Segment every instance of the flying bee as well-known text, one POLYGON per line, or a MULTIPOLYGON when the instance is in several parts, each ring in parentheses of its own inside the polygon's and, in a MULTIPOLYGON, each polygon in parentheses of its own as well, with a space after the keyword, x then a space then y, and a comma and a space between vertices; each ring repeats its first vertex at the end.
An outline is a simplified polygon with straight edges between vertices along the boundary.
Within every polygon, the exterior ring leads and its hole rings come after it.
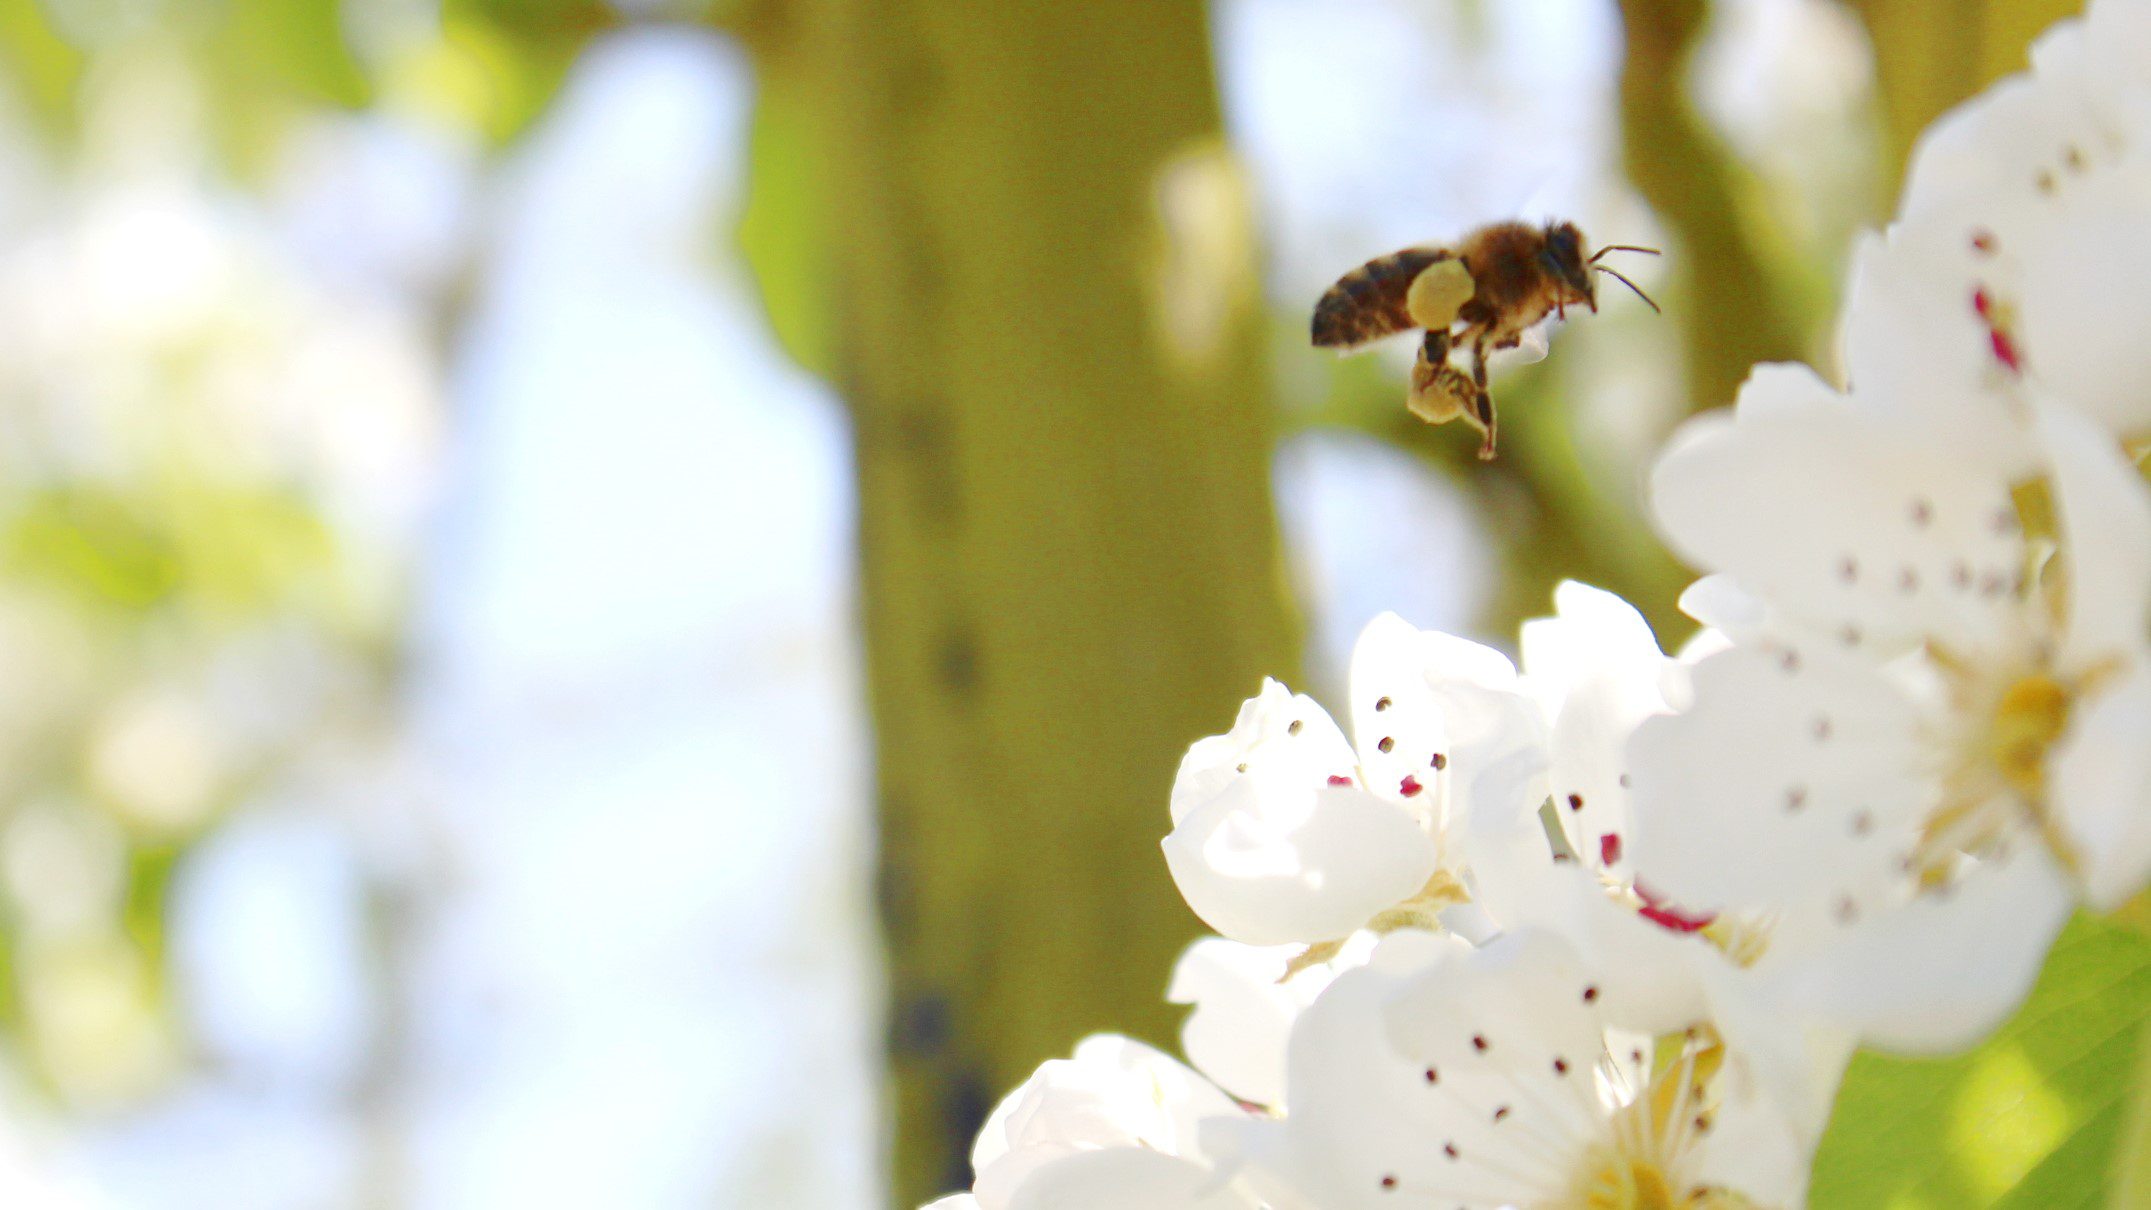
POLYGON ((1549 223, 1541 227, 1511 220, 1476 228, 1454 247, 1426 245, 1374 259, 1344 275, 1318 300, 1312 317, 1313 344, 1351 352, 1381 337, 1412 329, 1425 330, 1413 370, 1407 407, 1431 425, 1461 417, 1482 432, 1481 460, 1495 456, 1496 416, 1487 384, 1487 352, 1516 347, 1528 331, 1551 314, 1564 319, 1567 306, 1596 307, 1594 270, 1619 279, 1656 311, 1658 307, 1634 282, 1599 260, 1610 251, 1628 251, 1657 255, 1658 249, 1613 244, 1584 257, 1584 238, 1574 223, 1549 223), (1451 350, 1469 349, 1470 373, 1450 363, 1451 350))

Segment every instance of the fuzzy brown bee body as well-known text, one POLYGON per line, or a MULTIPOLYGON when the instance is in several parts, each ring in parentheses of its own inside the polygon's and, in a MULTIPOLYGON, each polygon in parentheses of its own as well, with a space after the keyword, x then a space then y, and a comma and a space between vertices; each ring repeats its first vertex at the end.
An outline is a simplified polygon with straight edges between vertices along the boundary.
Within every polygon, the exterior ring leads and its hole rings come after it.
POLYGON ((1570 222, 1542 226, 1503 221, 1478 228, 1453 247, 1424 245, 1377 258, 1342 276, 1318 301, 1312 319, 1313 344, 1349 352, 1383 337, 1418 328, 1426 332, 1413 371, 1408 407, 1431 424, 1462 417, 1484 434, 1480 458, 1494 457, 1496 429, 1494 406, 1486 385, 1486 351, 1516 347, 1526 330, 1574 305, 1596 310, 1594 271, 1607 272, 1635 289, 1632 282, 1596 260, 1609 250, 1655 251, 1615 245, 1585 258, 1582 233, 1570 222), (1452 348, 1470 349, 1469 375, 1448 361, 1452 348))
POLYGON ((1441 247, 1408 248, 1370 261, 1340 278, 1318 301, 1313 318, 1313 342, 1319 347, 1352 348, 1420 325, 1414 322, 1406 305, 1410 283, 1433 264, 1451 259, 1454 254, 1441 247))

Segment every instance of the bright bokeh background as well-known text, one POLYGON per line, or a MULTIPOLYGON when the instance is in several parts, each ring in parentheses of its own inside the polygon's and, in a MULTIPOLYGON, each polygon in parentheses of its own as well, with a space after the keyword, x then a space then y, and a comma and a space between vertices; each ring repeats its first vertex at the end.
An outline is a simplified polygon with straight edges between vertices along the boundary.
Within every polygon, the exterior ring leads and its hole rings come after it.
MULTIPOLYGON (((260 111, 247 90, 293 66, 205 37, 180 4, 55 0, 43 9, 68 45, 13 59, 0 82, 0 1205, 71 1207, 864 1207, 880 1203, 878 972, 870 918, 867 735, 853 617, 849 438, 839 400, 780 352, 733 247, 755 83, 745 55, 716 31, 624 2, 603 31, 521 76, 498 65, 510 50, 412 0, 346 6, 340 34, 369 88, 260 111), (76 119, 49 118, 56 89, 75 97, 76 119)), ((1619 175, 1612 102, 1622 32, 1603 0, 1219 0, 1213 19, 1222 94, 1260 215, 1285 430, 1274 482, 1316 688, 1333 688, 1356 630, 1381 609, 1459 632, 1480 627, 1497 577, 1481 508, 1424 458, 1335 418, 1329 367, 1289 340, 1320 287, 1365 256, 1511 213, 1562 214, 1635 243, 1661 234, 1619 175)), ((1832 277, 1872 160, 1870 63, 1858 25, 1826 0, 1723 0, 1696 80, 1709 120, 1772 187, 1759 196, 1832 277)), ((1668 390, 1671 335, 1630 306, 1558 338, 1580 437, 1632 471, 1651 433, 1686 405, 1668 390)))

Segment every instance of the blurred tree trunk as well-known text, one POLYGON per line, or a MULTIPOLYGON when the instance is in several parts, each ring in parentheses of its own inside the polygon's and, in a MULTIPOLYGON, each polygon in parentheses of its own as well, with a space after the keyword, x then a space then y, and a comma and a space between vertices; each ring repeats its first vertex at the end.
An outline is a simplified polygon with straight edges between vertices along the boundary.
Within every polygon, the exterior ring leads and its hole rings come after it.
POLYGON ((1889 158, 1884 179, 1899 182, 1917 136, 1939 115, 2000 77, 2026 68, 2029 42, 2053 22, 2081 11, 2084 0, 1847 0, 1867 28, 1875 48, 1877 84, 1882 106, 1889 158))
MULTIPOLYGON (((1196 0, 1100 0, 972 5, 956 0, 804 0, 758 14, 750 32, 769 103, 820 109, 770 117, 757 134, 790 129, 790 163, 770 167, 772 187, 824 210, 837 324, 822 340, 780 317, 796 350, 820 346, 855 415, 864 613, 879 789, 880 908, 887 946, 897 1206, 969 1185, 968 1146, 993 1100, 1087 1032, 1111 1029, 1167 1041, 1179 1014, 1161 1002, 1172 959, 1198 927, 1175 894, 1158 851, 1174 767, 1189 741, 1224 728, 1263 674, 1289 670, 1294 653, 1269 494, 1271 427, 1251 258, 1222 149, 1204 6, 1196 0)), ((748 216, 750 244, 791 220, 764 210, 748 216)), ((764 289, 798 302, 817 293, 796 279, 781 291, 764 264, 764 289)))
POLYGON ((1755 362, 1798 358, 1806 351, 1807 324, 1763 252, 1770 233, 1756 229, 1763 219, 1757 208, 1747 204, 1746 169, 1698 113, 1689 93, 1690 61, 1704 31, 1709 7, 1704 0, 1620 0, 1626 42, 1619 87, 1623 165, 1627 176, 1675 238, 1670 269, 1681 304, 1673 310, 1683 328, 1690 411, 1729 404, 1755 362))

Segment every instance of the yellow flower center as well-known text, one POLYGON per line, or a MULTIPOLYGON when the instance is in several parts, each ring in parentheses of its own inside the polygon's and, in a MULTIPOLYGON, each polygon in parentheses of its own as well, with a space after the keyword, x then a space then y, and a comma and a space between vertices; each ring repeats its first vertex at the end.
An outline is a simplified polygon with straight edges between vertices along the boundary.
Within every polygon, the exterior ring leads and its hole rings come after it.
POLYGON ((1674 1210, 1685 1202, 1676 1202, 1664 1172, 1653 1162, 1622 1155, 1607 1147, 1593 1157, 1593 1163, 1576 1203, 1580 1210, 1674 1210))
POLYGON ((1924 823, 1913 863, 1923 887, 1936 888, 1950 884, 1963 854, 1979 855, 2028 821, 2064 866, 2074 868, 2075 854, 2045 810, 2048 756, 2068 725, 2074 700, 2101 673, 2097 671, 2065 680, 2053 674, 2042 656, 2012 679, 1981 677, 1977 665, 1930 647, 1930 654, 1949 680, 1957 716, 1968 721, 1944 779, 1940 804, 1924 823))
POLYGON ((1677 1193, 1664 1169, 1654 1161, 1627 1156, 1608 1146, 1592 1153, 1589 1170, 1572 1198, 1560 1204, 1559 1210, 1757 1210, 1753 1202, 1742 1194, 1717 1187, 1696 1187, 1677 1193))
POLYGON ((1770 928, 1766 923, 1728 913, 1721 913, 1701 930, 1701 935, 1719 950, 1733 964, 1742 968, 1752 967, 1767 952, 1770 940, 1770 928))
POLYGON ((2038 672, 2016 681, 2000 696, 1987 733, 1987 753, 2004 781, 2028 802, 2037 803, 2043 798, 2047 750, 2066 728, 2071 702, 2069 691, 2050 675, 2038 672))
POLYGON ((1679 1041, 1680 1057, 1662 1067, 1639 1096, 1616 1114, 1612 1139, 1588 1150, 1567 1195, 1538 1210, 1754 1210, 1753 1204, 1741 1194, 1713 1186, 1691 1185, 1683 1189, 1679 1172, 1687 1152, 1711 1129, 1715 1108, 1710 1088, 1724 1060, 1724 1049, 1711 1031, 1704 1030, 1679 1041))

